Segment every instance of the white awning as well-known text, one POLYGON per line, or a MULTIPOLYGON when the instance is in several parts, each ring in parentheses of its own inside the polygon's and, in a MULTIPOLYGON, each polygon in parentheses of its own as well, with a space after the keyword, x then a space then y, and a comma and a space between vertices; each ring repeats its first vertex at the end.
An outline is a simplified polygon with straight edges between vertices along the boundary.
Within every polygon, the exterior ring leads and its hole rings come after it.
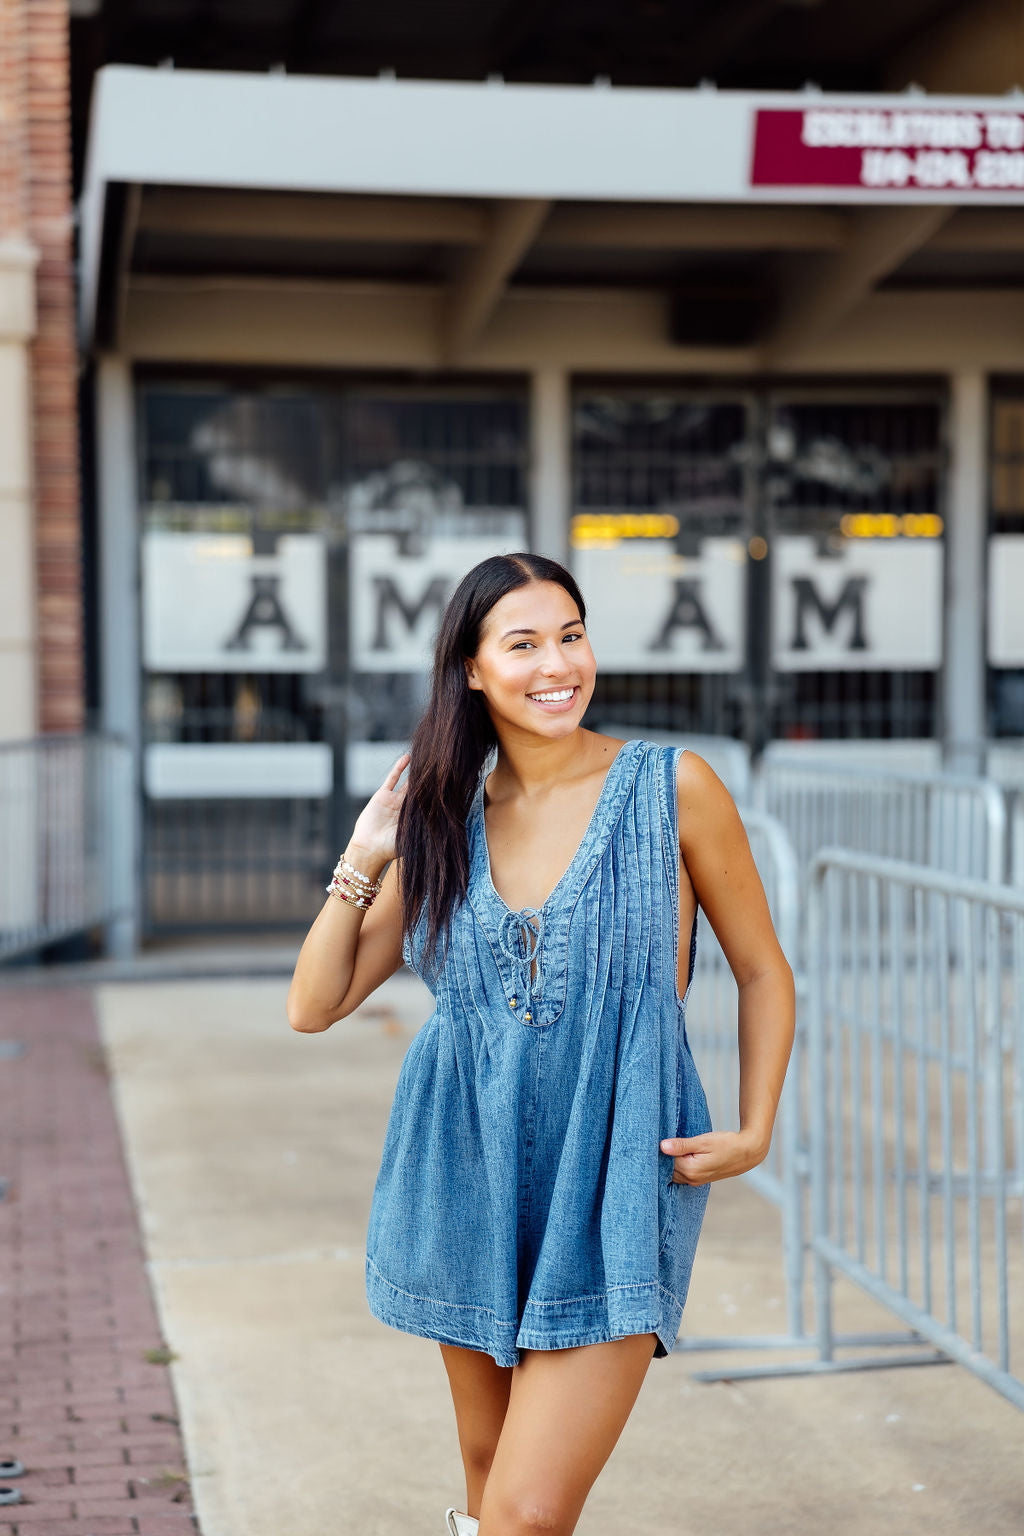
POLYGON ((92 344, 107 186, 119 183, 394 195, 670 203, 993 204, 1024 203, 1024 97, 952 97, 650 89, 431 82, 152 69, 115 65, 100 69, 95 80, 81 209, 81 333, 84 347, 92 344))

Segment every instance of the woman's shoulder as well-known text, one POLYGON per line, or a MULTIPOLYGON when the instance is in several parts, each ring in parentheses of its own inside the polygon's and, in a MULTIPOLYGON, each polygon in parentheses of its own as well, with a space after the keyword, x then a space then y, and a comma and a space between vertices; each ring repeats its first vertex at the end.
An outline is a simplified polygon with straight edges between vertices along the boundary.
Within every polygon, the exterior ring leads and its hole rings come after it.
POLYGON ((733 802, 731 793, 710 762, 695 749, 676 742, 671 743, 643 737, 637 738, 640 748, 645 754, 652 780, 660 780, 666 796, 674 792, 679 813, 686 807, 692 812, 699 812, 701 808, 719 806, 723 799, 733 802))

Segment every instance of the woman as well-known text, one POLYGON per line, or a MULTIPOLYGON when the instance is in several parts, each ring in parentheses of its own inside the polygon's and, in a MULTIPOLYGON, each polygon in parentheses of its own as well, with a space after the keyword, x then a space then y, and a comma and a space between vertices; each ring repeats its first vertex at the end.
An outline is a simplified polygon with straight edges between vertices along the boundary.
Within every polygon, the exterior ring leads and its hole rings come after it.
POLYGON ((596 683, 583 599, 570 573, 555 561, 524 552, 487 558, 466 574, 447 604, 436 641, 430 701, 410 744, 361 813, 297 963, 287 1002, 292 1028, 314 1033, 349 1015, 406 960, 433 990, 436 1010, 414 1038, 402 1064, 374 1193, 367 1240, 366 1287, 372 1313, 393 1327, 438 1340, 451 1387, 466 1480, 466 1509, 445 1512, 449 1536, 572 1533, 592 1484, 617 1441, 652 1358, 665 1358, 675 1342, 710 1184, 754 1168, 767 1154, 794 1033, 794 986, 734 802, 709 765, 690 751, 604 737, 580 726, 596 683), (685 1004, 695 960, 698 901, 716 933, 739 986, 740 1129, 714 1131, 685 1032, 685 1004), (690 936, 682 972, 680 935, 690 936))

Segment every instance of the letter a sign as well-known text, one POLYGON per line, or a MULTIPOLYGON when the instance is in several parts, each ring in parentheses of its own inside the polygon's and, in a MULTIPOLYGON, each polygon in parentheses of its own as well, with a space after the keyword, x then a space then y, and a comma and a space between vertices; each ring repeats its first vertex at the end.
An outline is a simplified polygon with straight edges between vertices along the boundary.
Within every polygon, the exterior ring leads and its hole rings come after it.
POLYGON ((280 535, 273 554, 255 555, 248 535, 196 534, 153 529, 142 540, 142 605, 144 666, 151 671, 188 672, 272 671, 292 673, 321 671, 326 663, 326 551, 323 537, 316 533, 280 535))

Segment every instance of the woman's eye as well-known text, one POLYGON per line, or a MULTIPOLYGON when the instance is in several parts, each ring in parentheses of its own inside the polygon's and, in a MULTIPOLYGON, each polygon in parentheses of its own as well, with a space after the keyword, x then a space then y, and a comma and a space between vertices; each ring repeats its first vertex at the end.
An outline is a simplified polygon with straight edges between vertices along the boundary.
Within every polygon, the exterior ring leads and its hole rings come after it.
MULTIPOLYGON (((571 633, 563 636, 563 639, 579 639, 583 638, 582 633, 571 633)), ((526 641, 515 643, 511 649, 517 649, 523 646, 532 644, 532 642, 526 641)))

